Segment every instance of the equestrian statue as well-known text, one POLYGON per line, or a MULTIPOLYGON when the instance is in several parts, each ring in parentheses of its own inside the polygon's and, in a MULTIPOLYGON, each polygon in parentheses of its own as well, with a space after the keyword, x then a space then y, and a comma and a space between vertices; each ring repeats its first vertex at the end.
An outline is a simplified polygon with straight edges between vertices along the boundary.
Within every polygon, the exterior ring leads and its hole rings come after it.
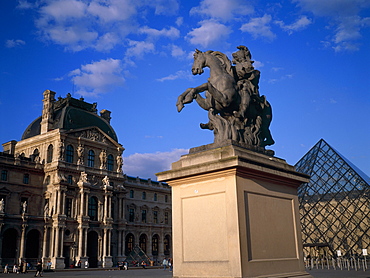
POLYGON ((250 51, 246 46, 238 46, 238 51, 232 54, 233 58, 232 63, 225 54, 217 51, 211 51, 202 52, 197 49, 194 54, 194 62, 192 68, 193 75, 202 74, 207 66, 210 70, 210 76, 207 82, 195 88, 189 88, 179 96, 176 105, 179 113, 184 107, 184 104, 188 104, 195 100, 200 107, 208 111, 209 122, 199 126, 203 129, 213 130, 214 134, 214 143, 219 143, 227 140, 231 140, 256 150, 264 150, 265 146, 273 145, 274 141, 270 132, 269 128, 272 118, 272 108, 265 96, 259 94, 259 85, 260 71, 254 69, 250 51), (200 94, 204 92, 204 97, 200 94))

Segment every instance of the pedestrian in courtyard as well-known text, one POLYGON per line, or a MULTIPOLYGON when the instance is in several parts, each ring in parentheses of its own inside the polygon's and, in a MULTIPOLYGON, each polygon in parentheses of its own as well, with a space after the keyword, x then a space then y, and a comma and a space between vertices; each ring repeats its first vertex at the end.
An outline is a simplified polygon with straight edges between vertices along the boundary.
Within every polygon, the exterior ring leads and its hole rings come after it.
POLYGON ((9 274, 9 266, 7 263, 4 267, 4 273, 9 274))
POLYGON ((145 269, 146 269, 146 265, 145 261, 142 261, 141 264, 142 268, 145 269))
POLYGON ((27 273, 27 263, 28 262, 24 261, 23 262, 21 265, 21 273, 23 274, 27 273))
POLYGON ((39 261, 36 266, 36 272, 34 276, 35 277, 39 276, 42 277, 42 270, 43 270, 41 261, 39 261))
POLYGON ((164 258, 162 263, 163 267, 163 270, 167 270, 166 269, 168 265, 168 260, 165 258, 164 258))
POLYGON ((13 267, 13 273, 15 273, 19 274, 19 269, 17 264, 16 263, 13 267))
POLYGON ((128 270, 128 263, 126 260, 124 263, 124 270, 128 270))
POLYGON ((168 261, 169 267, 169 271, 172 272, 173 268, 173 259, 171 258, 170 257, 168 261))

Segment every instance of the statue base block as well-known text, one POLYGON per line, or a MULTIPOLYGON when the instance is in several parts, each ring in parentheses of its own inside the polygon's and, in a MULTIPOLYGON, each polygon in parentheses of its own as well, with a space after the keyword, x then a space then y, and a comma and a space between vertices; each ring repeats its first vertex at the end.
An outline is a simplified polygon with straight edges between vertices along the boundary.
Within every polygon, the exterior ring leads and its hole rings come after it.
POLYGON ((172 187, 173 241, 174 277, 220 277, 224 278, 229 277, 311 277, 305 270, 304 266, 297 192, 297 188, 301 183, 308 182, 308 176, 295 171, 293 166, 287 164, 284 160, 248 150, 239 146, 228 145, 191 153, 182 157, 178 162, 173 163, 171 170, 157 174, 159 181, 165 181, 172 187))

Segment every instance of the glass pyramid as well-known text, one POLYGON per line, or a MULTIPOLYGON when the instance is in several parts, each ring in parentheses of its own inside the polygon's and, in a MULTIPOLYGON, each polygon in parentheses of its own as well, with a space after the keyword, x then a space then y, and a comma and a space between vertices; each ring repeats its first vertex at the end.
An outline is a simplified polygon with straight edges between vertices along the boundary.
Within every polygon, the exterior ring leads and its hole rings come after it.
POLYGON ((331 255, 337 254, 337 250, 340 250, 342 255, 347 255, 362 254, 362 249, 370 249, 370 206, 369 202, 370 192, 370 178, 366 175, 326 142, 322 139, 313 147, 299 160, 295 166, 297 171, 305 173, 311 176, 310 182, 301 185, 298 190, 303 243, 307 247, 313 247, 317 249, 324 246, 331 255))

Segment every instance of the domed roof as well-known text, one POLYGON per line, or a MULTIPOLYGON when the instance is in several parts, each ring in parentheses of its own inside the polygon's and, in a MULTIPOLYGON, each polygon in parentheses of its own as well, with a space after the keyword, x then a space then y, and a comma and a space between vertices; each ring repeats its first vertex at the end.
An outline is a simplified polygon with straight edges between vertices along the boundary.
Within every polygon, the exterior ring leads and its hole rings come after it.
MULTIPOLYGON (((81 98, 80 100, 73 98, 68 94, 66 98, 60 98, 54 102, 53 119, 50 130, 57 129, 61 129, 67 131, 77 129, 92 127, 97 127, 104 132, 118 143, 118 139, 116 134, 109 122, 110 117, 105 117, 97 115, 96 103, 91 104, 86 102, 81 98)), ((36 136, 41 134, 41 124, 42 116, 40 116, 29 125, 22 136, 22 140, 36 136)))

